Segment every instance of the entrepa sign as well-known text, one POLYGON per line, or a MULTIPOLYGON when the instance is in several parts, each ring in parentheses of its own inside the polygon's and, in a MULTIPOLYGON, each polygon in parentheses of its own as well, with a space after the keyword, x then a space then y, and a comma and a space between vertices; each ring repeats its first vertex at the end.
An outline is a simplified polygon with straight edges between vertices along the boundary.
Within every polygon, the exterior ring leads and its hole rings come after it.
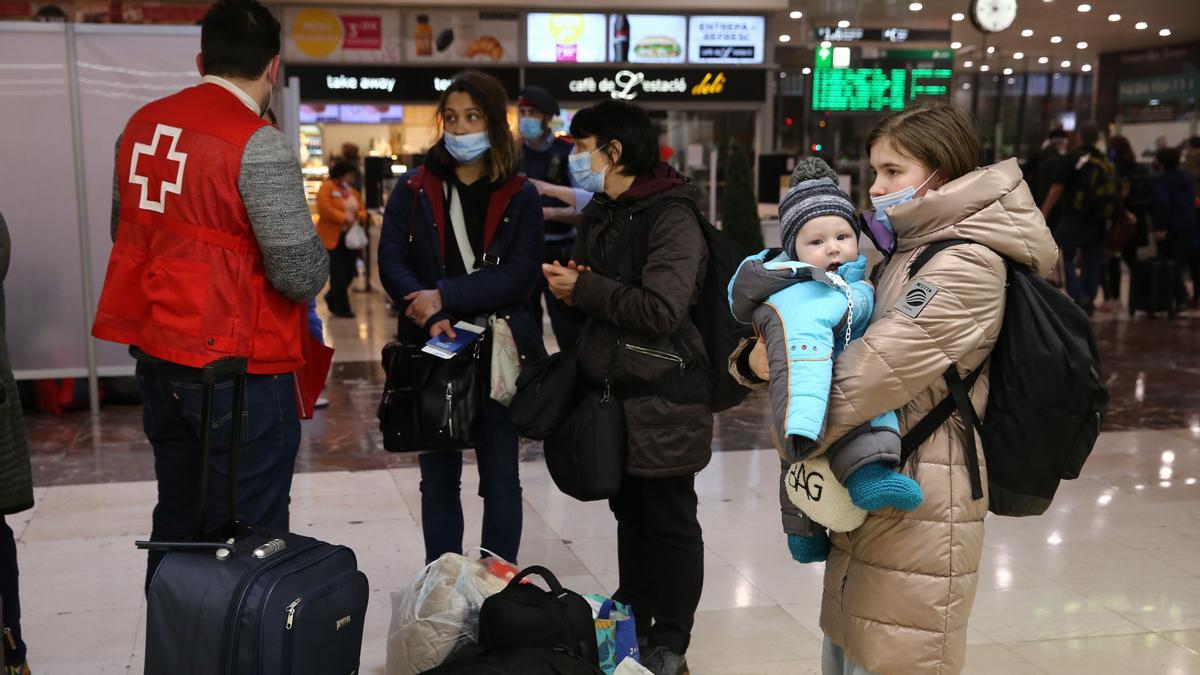
POLYGON ((594 77, 586 77, 570 80, 568 84, 569 91, 575 94, 606 93, 616 100, 635 100, 640 93, 655 94, 683 94, 689 92, 693 96, 705 96, 723 93, 727 78, 723 72, 713 73, 707 72, 701 81, 693 86, 689 86, 687 78, 682 76, 667 79, 648 77, 642 71, 620 70, 612 78, 602 77, 598 80, 594 77))

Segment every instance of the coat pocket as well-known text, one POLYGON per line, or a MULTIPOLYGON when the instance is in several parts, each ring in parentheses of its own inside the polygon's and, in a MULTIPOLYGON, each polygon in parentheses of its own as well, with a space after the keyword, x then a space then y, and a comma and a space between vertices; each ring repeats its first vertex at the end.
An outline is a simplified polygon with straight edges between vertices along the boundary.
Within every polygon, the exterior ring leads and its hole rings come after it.
POLYGON ((172 331, 191 336, 200 336, 203 332, 204 309, 210 283, 210 266, 205 263, 183 258, 160 256, 153 259, 146 271, 143 282, 147 307, 146 317, 149 322, 172 331))

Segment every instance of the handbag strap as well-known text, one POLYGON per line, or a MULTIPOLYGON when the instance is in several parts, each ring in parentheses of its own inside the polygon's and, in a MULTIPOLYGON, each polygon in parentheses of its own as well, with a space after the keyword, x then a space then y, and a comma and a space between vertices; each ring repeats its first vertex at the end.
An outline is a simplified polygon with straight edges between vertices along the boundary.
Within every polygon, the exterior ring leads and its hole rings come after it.
POLYGON ((458 249, 467 274, 475 272, 476 257, 472 250, 470 240, 467 233, 464 214, 462 208, 461 196, 455 199, 457 191, 450 182, 444 183, 451 225, 454 232, 458 249))

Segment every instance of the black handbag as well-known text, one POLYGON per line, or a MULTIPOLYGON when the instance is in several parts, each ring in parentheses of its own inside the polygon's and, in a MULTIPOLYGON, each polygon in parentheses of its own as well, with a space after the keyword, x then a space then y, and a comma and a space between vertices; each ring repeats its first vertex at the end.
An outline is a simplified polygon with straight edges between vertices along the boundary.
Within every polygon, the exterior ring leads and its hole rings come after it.
POLYGON ((447 451, 481 447, 485 436, 484 413, 489 381, 490 330, 449 360, 423 352, 422 346, 391 342, 383 348, 382 359, 386 377, 384 392, 377 414, 386 450, 392 452, 447 451))
POLYGON ((530 366, 524 367, 517 381, 517 390, 509 405, 510 420, 515 428, 523 437, 536 440, 548 440, 560 427, 574 408, 579 398, 578 355, 577 345, 549 356, 530 366))
POLYGON ((627 451, 627 431, 622 401, 612 393, 610 384, 606 384, 600 391, 586 384, 583 395, 569 415, 552 436, 544 441, 544 455, 551 478, 561 491, 581 501, 593 501, 611 498, 619 490, 625 466, 627 451))

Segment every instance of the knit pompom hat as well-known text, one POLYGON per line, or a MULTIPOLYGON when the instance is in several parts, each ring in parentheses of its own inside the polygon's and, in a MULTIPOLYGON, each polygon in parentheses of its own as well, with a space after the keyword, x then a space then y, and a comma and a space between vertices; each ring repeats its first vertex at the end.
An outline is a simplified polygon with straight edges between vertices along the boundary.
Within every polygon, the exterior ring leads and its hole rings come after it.
POLYGON ((789 190, 781 201, 779 209, 782 245, 787 256, 793 255, 795 238, 803 225, 814 218, 825 215, 840 216, 848 222, 857 236, 860 231, 857 215, 849 196, 838 186, 836 174, 821 158, 808 157, 799 161, 791 177, 789 190))

